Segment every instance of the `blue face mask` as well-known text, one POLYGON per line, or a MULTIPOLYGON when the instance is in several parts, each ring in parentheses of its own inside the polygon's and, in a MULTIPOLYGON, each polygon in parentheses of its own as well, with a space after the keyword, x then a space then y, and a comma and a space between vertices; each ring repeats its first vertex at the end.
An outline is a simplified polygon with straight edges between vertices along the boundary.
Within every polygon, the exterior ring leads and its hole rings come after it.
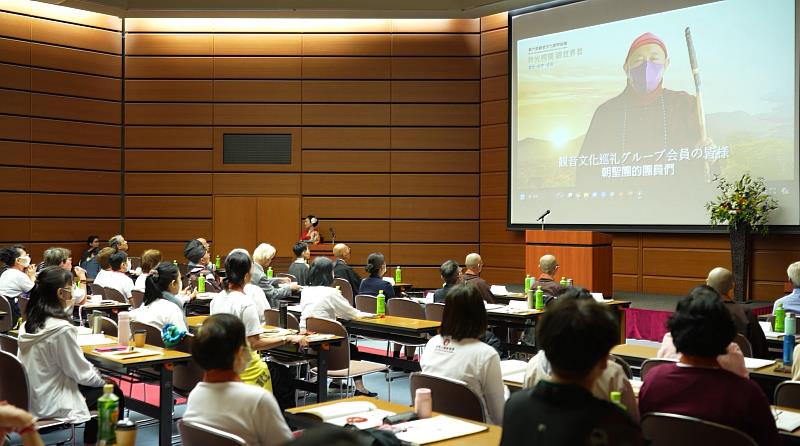
POLYGON ((661 83, 665 65, 661 63, 646 61, 639 65, 628 70, 628 74, 631 84, 638 92, 645 93, 649 93, 655 90, 661 83))

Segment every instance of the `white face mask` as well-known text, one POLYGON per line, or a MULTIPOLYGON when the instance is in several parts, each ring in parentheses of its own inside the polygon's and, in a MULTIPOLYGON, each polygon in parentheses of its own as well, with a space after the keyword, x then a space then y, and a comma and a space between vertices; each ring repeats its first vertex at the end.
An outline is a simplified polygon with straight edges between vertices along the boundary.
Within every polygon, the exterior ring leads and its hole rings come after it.
POLYGON ((26 255, 27 256, 21 256, 17 258, 17 261, 21 267, 26 268, 30 265, 30 256, 26 255))

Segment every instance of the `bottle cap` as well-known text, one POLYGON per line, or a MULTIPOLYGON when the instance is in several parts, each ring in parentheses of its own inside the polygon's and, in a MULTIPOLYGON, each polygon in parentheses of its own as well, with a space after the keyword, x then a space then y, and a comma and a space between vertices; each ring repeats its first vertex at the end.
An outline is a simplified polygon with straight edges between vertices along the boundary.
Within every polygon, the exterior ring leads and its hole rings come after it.
POLYGON ((109 394, 109 393, 113 393, 113 388, 114 388, 113 384, 109 383, 105 383, 103 387, 104 393, 109 394))
POLYGON ((125 418, 126 419, 119 420, 117 424, 116 425, 116 430, 135 430, 137 429, 137 425, 135 421, 125 418))
POLYGON ((430 397, 431 395, 431 389, 427 388, 418 388, 415 393, 416 397, 430 397))
POLYGON ((610 392, 610 399, 613 401, 617 401, 621 400, 621 392, 617 391, 614 391, 610 392))

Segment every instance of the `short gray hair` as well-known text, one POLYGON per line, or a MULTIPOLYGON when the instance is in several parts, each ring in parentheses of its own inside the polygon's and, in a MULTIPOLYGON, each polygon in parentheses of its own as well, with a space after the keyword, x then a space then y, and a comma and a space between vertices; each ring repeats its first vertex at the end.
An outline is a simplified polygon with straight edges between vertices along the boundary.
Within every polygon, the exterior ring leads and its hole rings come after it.
POLYGON ((268 260, 272 259, 276 254, 276 249, 271 245, 266 243, 262 243, 256 247, 253 253, 253 260, 258 263, 268 260))
POLYGON ((121 235, 116 235, 112 237, 111 237, 108 242, 109 246, 115 249, 118 249, 119 245, 124 241, 124 237, 121 235))
POLYGON ((470 269, 473 269, 479 266, 482 262, 481 256, 479 254, 475 253, 471 253, 466 256, 465 262, 465 266, 470 269))
POLYGON ((787 270, 787 274, 789 278, 792 283, 793 287, 800 288, 800 261, 790 264, 787 270))
POLYGON ((43 257, 45 267, 50 266, 58 266, 62 263, 66 261, 71 255, 71 251, 69 249, 58 247, 52 247, 45 250, 43 257))

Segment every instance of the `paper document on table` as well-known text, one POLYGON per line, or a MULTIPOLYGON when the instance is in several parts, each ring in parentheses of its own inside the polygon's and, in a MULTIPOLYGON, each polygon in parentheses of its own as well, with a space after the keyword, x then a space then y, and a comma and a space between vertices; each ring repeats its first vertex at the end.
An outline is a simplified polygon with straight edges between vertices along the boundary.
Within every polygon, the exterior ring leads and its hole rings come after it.
POLYGON ((88 327, 78 326, 76 326, 77 331, 78 335, 81 335, 92 334, 92 329, 88 327))
POLYGON ((605 301, 602 293, 591 293, 591 294, 595 301, 596 301, 600 303, 604 303, 604 301, 605 301))
MULTIPOLYGON (((772 331, 772 327, 770 322, 759 321, 759 325, 760 325, 765 335, 766 339, 771 340, 777 340, 785 335, 781 332, 772 331)), ((800 335, 795 335, 796 340, 800 339, 800 335)))
POLYGON ((503 380, 508 382, 517 384, 522 385, 524 382, 525 376, 525 372, 523 371, 524 372, 519 372, 512 374, 507 375, 503 375, 503 380))
POLYGON ((514 309, 528 309, 528 304, 527 300, 522 300, 524 301, 509 301, 508 307, 514 309))
POLYGON ((464 436, 484 431, 489 428, 485 425, 477 424, 442 415, 434 417, 393 425, 397 438, 402 441, 416 445, 421 445, 464 436))
POLYGON ((101 345, 106 344, 113 344, 118 343, 116 339, 106 337, 104 334, 81 334, 77 336, 77 339, 79 346, 101 345))
POLYGON ((287 306, 287 311, 291 312, 295 312, 300 313, 302 312, 303 307, 299 305, 295 305, 293 306, 287 306))
MULTIPOLYGON (((342 425, 346 424, 346 418, 355 416, 366 418, 365 414, 372 412, 384 414, 394 415, 394 413, 381 410, 376 407, 373 403, 366 401, 350 401, 324 405, 299 412, 297 413, 312 415, 323 421, 330 422, 334 424, 342 425)), ((380 416, 381 421, 382 420, 385 415, 380 416)))
POLYGON ((496 310, 504 307, 504 305, 498 304, 493 304, 485 302, 485 309, 488 311, 492 310, 496 310))
POLYGON ((501 285, 491 285, 490 290, 491 293, 496 296, 505 296, 509 293, 506 287, 501 285))
POLYGON ((773 408, 772 412, 775 419, 777 428, 784 431, 792 432, 800 427, 800 413, 786 410, 773 408))
POLYGON ((515 374, 519 372, 524 372, 527 368, 527 362, 519 360, 501 360, 500 363, 501 370, 501 374, 504 378, 508 375, 515 374))
POLYGON ((434 292, 427 292, 424 296, 422 300, 422 302, 426 304, 430 303, 434 303, 434 292))
POLYGON ((123 360, 143 357, 152 356, 156 356, 164 354, 160 351, 141 348, 134 348, 120 351, 108 352, 99 352, 95 350, 95 353, 102 356, 116 360, 123 360))
POLYGON ((382 279, 387 282, 394 286, 395 285, 395 281, 394 278, 387 276, 383 276, 382 279))
POLYGON ((746 357, 744 358, 745 366, 748 369, 753 370, 775 364, 775 359, 763 359, 746 357))

